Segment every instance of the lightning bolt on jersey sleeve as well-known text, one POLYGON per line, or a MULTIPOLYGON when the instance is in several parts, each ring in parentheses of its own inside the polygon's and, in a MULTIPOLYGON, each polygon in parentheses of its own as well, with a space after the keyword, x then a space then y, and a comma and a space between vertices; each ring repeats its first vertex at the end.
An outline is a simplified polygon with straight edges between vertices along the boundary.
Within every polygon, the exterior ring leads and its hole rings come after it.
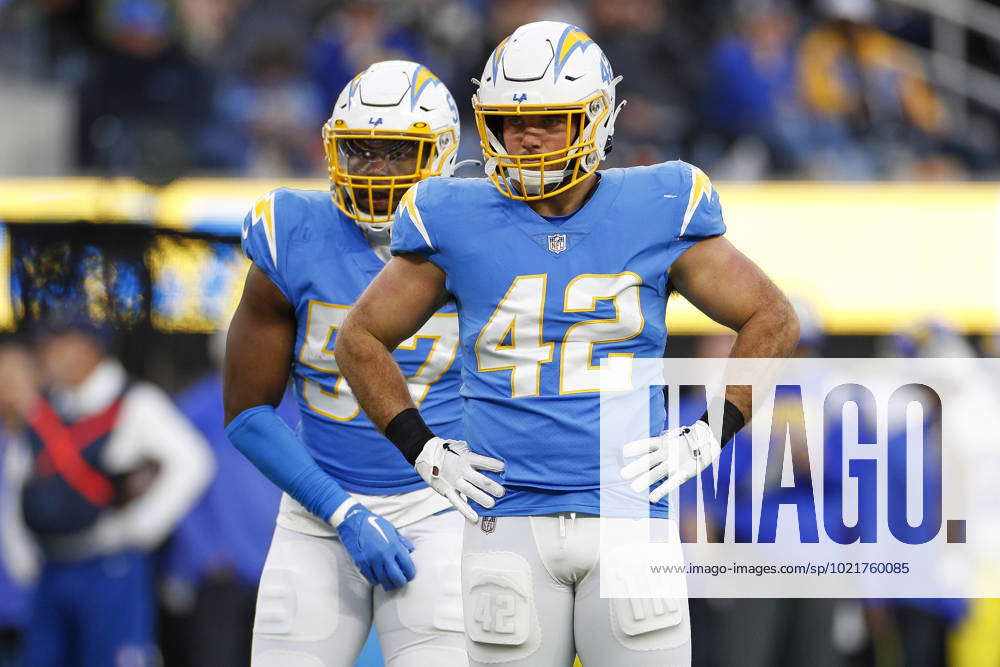
POLYGON ((424 220, 420 209, 426 202, 426 180, 411 187, 402 198, 397 208, 392 229, 391 251, 393 255, 411 253, 423 256, 429 259, 433 257, 438 251, 429 229, 424 220))
POLYGON ((698 167, 682 162, 668 163, 668 165, 676 165, 681 181, 681 185, 678 200, 685 205, 683 216, 680 219, 680 227, 678 234, 679 239, 695 241, 724 234, 726 230, 719 194, 712 184, 708 176, 698 167))
POLYGON ((287 191, 280 189, 271 192, 257 200, 244 219, 241 235, 242 248, 246 257, 268 276, 290 302, 294 302, 282 274, 285 266, 287 229, 278 224, 279 218, 278 211, 280 206, 282 220, 294 214, 289 211, 287 191), (279 241, 279 233, 282 237, 279 241))

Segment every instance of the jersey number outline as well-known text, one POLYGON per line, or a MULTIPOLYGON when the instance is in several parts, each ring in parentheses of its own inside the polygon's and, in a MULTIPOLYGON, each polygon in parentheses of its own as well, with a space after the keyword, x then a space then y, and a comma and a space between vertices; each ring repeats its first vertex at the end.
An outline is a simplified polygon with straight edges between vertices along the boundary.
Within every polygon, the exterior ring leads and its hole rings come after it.
MULTIPOLYGON (((570 394, 631 389, 631 380, 626 378, 618 383, 601 382, 600 366, 593 363, 595 345, 629 340, 640 335, 645 325, 639 289, 643 281, 637 274, 628 271, 616 274, 581 274, 569 281, 564 292, 563 311, 567 313, 595 312, 599 300, 610 300, 615 309, 615 317, 583 320, 569 325, 563 338, 560 357, 559 394, 570 394)), ((511 398, 539 396, 542 364, 552 362, 555 344, 543 340, 544 313, 548 274, 536 274, 516 277, 477 337, 475 349, 478 372, 510 371, 511 398)), ((633 357, 633 353, 610 353, 608 357, 633 357)))
MULTIPOLYGON (((334 354, 330 349, 335 331, 341 327, 351 309, 349 306, 309 300, 306 329, 297 361, 310 369, 337 376, 331 388, 326 389, 316 380, 303 375, 303 398, 312 411, 336 421, 349 421, 357 417, 361 409, 349 386, 341 373, 334 354)), ((420 339, 432 339, 432 343, 427 357, 414 374, 406 378, 411 397, 416 405, 420 406, 431 388, 451 367, 455 359, 459 343, 456 313, 435 313, 418 332, 400 344, 397 349, 416 350, 420 339)))

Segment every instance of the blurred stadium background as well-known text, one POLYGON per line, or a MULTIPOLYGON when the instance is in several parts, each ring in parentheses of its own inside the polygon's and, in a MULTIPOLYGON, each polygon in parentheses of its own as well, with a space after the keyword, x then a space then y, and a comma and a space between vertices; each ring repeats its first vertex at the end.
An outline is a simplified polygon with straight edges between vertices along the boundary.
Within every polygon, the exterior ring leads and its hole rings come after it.
MULTIPOLYGON (((247 267, 237 242, 243 216, 256 198, 275 186, 326 189, 320 129, 341 86, 372 61, 401 57, 425 63, 446 82, 464 112, 460 159, 479 156, 469 103, 475 77, 495 44, 521 23, 548 18, 578 23, 601 45, 624 80, 617 90, 630 102, 621 116, 609 167, 683 159, 705 168, 722 194, 731 238, 809 312, 810 353, 845 356, 958 353, 994 356, 1000 284, 1000 2, 993 0, 380 0, 0 0, 0 329, 14 342, 65 302, 86 303, 90 313, 118 328, 117 353, 130 372, 181 396, 213 374, 211 334, 225 327, 238 299, 247 267)), ((827 654, 807 664, 902 665, 908 633, 933 634, 944 642, 944 656, 929 647, 927 664, 1000 666, 1000 610, 987 600, 970 605, 920 605, 917 621, 878 605, 837 607, 831 620, 797 638, 827 654)), ((215 561, 208 575, 182 577, 166 565, 161 573, 161 652, 166 665, 211 664, 211 637, 197 627, 192 602, 239 568, 215 561)), ((740 637, 725 634, 726 601, 696 603, 695 664, 729 665, 715 647, 740 637)), ((672 357, 702 353, 718 329, 680 300, 669 308, 672 357)), ((15 646, 30 589, 7 574, 0 592, 0 637, 5 647, 15 646)), ((252 561, 245 569, 243 609, 252 602, 252 561)), ((275 505, 251 520, 267 536, 275 505)), ((213 443, 220 465, 238 465, 225 459, 225 444, 213 443)), ((248 630, 249 619, 218 617, 248 630)), ((770 665, 794 664, 776 653, 770 665)), ((778 620, 785 609, 759 611, 778 620)), ((251 521, 235 511, 225 521, 251 521)), ((371 653, 362 664, 381 664, 371 653)))

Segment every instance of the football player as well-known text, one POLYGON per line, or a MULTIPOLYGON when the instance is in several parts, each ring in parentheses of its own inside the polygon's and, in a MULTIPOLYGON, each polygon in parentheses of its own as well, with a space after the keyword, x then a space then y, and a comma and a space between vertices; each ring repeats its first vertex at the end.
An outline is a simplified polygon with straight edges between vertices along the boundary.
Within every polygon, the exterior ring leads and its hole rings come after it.
MULTIPOLYGON (((253 636, 253 664, 259 667, 299 664, 353 665, 374 619, 387 665, 466 665, 460 595, 459 560, 462 518, 414 472, 366 418, 340 372, 332 343, 352 304, 386 261, 393 210, 407 189, 430 175, 450 176, 455 167, 460 128, 457 107, 443 83, 425 67, 414 62, 390 61, 373 64, 344 87, 322 132, 332 187, 329 192, 278 189, 260 199, 246 217, 242 231, 244 252, 253 262, 228 335, 224 387, 227 433, 234 444, 283 491, 276 527, 260 583, 253 636), (302 421, 297 432, 290 429, 274 414, 291 371, 302 421)), ((409 400, 420 407, 435 430, 450 437, 460 437, 458 321, 454 305, 439 303, 397 347, 394 359, 404 371, 409 400)))
MULTIPOLYGON (((335 354, 362 407, 428 483, 473 521, 483 514, 479 529, 467 525, 463 539, 462 583, 470 663, 480 665, 568 665, 577 650, 584 665, 678 665, 691 661, 687 601, 600 598, 600 495, 600 359, 610 357, 660 357, 666 344, 665 309, 668 292, 676 289, 709 316, 737 331, 732 357, 787 357, 797 337, 797 322, 788 301, 759 268, 726 241, 719 196, 702 170, 682 162, 597 171, 610 146, 617 113, 613 69, 599 47, 580 28, 555 21, 521 26, 495 49, 485 67, 472 103, 486 161, 486 179, 430 179, 409 190, 396 212, 391 260, 358 301, 338 335, 335 354), (446 439, 422 419, 389 352, 420 326, 440 304, 452 298, 458 306, 462 342, 465 443, 446 439), (494 458, 505 462, 502 474, 492 473, 494 458)), ((707 466, 750 415, 750 388, 729 388, 720 440, 704 419, 625 446, 625 457, 639 456, 623 472, 639 493, 649 493, 654 535, 662 541, 677 540, 663 495, 707 466)), ((661 392, 650 391, 650 423, 658 434, 666 422, 661 392)))

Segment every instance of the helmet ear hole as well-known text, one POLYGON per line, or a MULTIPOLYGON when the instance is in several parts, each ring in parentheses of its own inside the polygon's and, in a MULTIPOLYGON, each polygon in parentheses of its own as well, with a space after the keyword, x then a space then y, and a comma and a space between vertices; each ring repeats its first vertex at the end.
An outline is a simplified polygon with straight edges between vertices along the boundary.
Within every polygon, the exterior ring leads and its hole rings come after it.
POLYGON ((598 97, 590 102, 587 107, 587 117, 591 120, 598 118, 604 109, 605 105, 603 97, 598 97))

